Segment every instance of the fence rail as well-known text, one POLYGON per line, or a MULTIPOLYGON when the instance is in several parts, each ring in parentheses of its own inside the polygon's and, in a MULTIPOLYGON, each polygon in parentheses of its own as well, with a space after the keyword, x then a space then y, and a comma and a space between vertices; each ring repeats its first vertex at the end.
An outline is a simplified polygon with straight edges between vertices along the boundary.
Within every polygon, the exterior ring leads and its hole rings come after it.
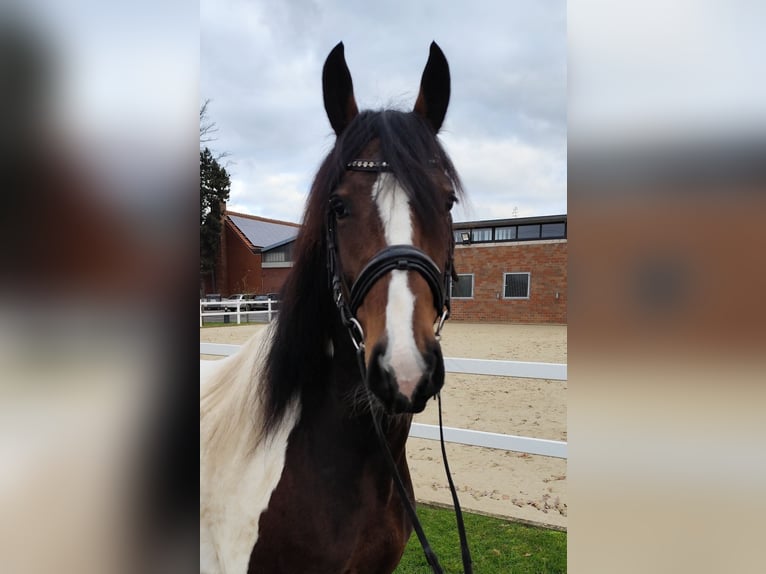
POLYGON ((277 304, 277 300, 267 299, 269 300, 257 302, 260 305, 266 305, 266 309, 256 310, 247 310, 247 307, 251 307, 255 304, 253 300, 231 301, 222 300, 220 301, 210 301, 200 300, 200 327, 203 326, 203 321, 205 317, 226 317, 236 316, 236 323, 241 325, 241 320, 243 316, 262 315, 266 315, 268 323, 272 321, 273 315, 277 313, 277 309, 273 308, 272 304, 277 304), (227 311, 225 307, 232 307, 236 306, 236 311, 227 311), (209 311, 204 310, 211 307, 216 307, 216 309, 209 311))
MULTIPOLYGON (((444 438, 446 442, 504 450, 567 459, 568 455, 567 442, 449 427, 444 427, 444 438)), ((567 380, 567 364, 531 362, 490 360, 463 358, 444 358, 445 370, 454 373, 554 380, 567 380)), ((200 354, 222 356, 234 354, 241 347, 237 345, 200 342, 200 354)), ((439 426, 420 423, 412 423, 410 437, 439 440, 439 426)))

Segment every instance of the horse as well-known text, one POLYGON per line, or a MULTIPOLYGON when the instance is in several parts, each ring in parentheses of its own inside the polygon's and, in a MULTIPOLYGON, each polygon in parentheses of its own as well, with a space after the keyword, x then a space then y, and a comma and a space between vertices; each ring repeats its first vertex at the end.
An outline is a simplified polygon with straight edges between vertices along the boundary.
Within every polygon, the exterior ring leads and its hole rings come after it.
POLYGON ((450 209, 464 196, 456 169, 437 137, 446 114, 450 93, 450 69, 441 48, 432 42, 413 110, 358 110, 342 41, 327 56, 322 73, 324 107, 336 140, 313 180, 294 250, 294 265, 282 289, 280 312, 263 336, 250 339, 236 354, 218 362, 201 385, 200 430, 200 569, 204 574, 285 573, 390 573, 397 567, 414 526, 405 505, 414 505, 414 494, 406 457, 406 443, 413 414, 421 412, 444 385, 444 365, 438 334, 448 314, 454 244, 450 209), (375 437, 378 426, 404 488, 397 489, 381 445, 375 437))

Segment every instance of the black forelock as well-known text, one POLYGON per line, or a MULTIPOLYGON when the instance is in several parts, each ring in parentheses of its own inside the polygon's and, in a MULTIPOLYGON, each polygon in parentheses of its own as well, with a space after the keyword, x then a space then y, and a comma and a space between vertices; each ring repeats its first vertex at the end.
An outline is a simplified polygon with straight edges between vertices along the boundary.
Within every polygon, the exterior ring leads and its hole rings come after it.
POLYGON ((357 115, 337 141, 334 149, 331 153, 333 174, 330 191, 337 187, 345 172, 346 164, 356 159, 376 159, 386 161, 392 174, 407 194, 409 201, 417 216, 425 221, 431 221, 438 215, 443 199, 433 184, 432 172, 436 168, 444 172, 452 184, 456 197, 462 197, 462 186, 454 166, 427 121, 417 113, 386 109, 374 111, 365 111, 357 115), (360 158, 359 153, 374 139, 378 139, 380 150, 380 158, 360 158))

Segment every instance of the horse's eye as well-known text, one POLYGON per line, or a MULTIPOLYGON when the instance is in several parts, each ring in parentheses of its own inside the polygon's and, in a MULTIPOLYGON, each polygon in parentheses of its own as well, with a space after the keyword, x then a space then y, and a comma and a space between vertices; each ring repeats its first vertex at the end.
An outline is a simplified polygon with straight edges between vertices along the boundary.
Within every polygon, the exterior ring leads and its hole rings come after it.
POLYGON ((333 196, 330 200, 330 207, 334 214, 337 219, 341 219, 349 215, 349 211, 346 204, 341 198, 337 196, 333 196))
POLYGON ((447 211, 450 211, 453 207, 457 200, 456 194, 452 193, 451 193, 447 200, 446 205, 447 211))

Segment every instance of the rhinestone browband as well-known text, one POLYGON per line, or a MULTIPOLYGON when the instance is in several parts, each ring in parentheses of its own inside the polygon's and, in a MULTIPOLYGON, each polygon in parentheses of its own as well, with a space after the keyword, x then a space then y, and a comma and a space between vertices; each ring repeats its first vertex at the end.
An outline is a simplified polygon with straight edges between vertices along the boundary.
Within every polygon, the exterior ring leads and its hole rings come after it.
POLYGON ((390 165, 385 161, 363 160, 354 160, 345 165, 348 170, 359 171, 364 171, 375 172, 390 171, 390 165))

